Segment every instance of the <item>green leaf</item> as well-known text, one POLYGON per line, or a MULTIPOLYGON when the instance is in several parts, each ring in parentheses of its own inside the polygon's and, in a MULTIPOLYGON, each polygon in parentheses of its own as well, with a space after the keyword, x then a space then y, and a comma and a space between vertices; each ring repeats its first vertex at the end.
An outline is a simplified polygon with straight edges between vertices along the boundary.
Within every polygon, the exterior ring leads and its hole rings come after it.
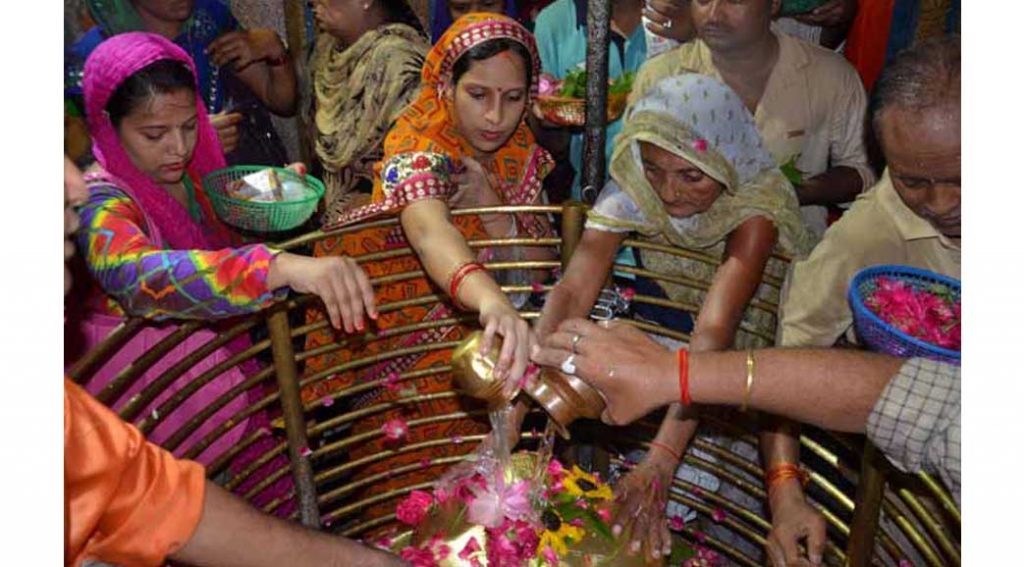
POLYGON ((803 183, 803 173, 797 168, 796 163, 799 155, 794 155, 786 162, 780 166, 780 170, 795 187, 803 183))

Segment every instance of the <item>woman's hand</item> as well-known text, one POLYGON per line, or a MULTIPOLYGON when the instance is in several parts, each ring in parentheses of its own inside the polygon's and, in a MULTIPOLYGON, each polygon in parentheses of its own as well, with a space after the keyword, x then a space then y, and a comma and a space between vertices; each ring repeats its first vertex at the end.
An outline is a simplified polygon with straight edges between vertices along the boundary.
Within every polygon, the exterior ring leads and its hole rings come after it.
POLYGON ((462 161, 465 169, 459 173, 453 174, 452 179, 457 185, 457 190, 449 201, 451 208, 465 208, 499 206, 501 202, 496 190, 497 182, 493 175, 489 174, 479 162, 470 157, 464 157, 462 161))
POLYGON ((535 342, 535 338, 529 326, 503 295, 498 299, 486 302, 480 306, 479 323, 485 328, 480 345, 481 352, 491 352, 495 335, 502 336, 502 346, 494 372, 494 378, 504 381, 503 392, 508 396, 516 389, 525 372, 529 359, 529 354, 535 342))
POLYGON ((210 115, 210 120, 217 133, 222 149, 225 154, 229 154, 233 152, 237 149, 239 138, 239 131, 238 126, 243 119, 243 115, 239 113, 230 113, 222 112, 210 115))
POLYGON ((625 534, 630 538, 629 552, 634 554, 642 550, 649 558, 667 557, 671 552, 671 535, 667 526, 666 509, 668 494, 675 471, 679 463, 674 457, 659 449, 651 448, 644 460, 615 484, 615 514, 612 521, 612 532, 617 538, 625 534))
POLYGON ((333 257, 313 258, 284 252, 277 255, 272 262, 267 282, 271 290, 286 286, 299 293, 311 293, 320 297, 327 309, 332 326, 337 329, 344 328, 347 333, 365 329, 364 312, 374 319, 378 316, 373 291, 366 273, 351 257, 333 257))
POLYGON ((287 52, 277 33, 269 29, 252 29, 225 33, 210 43, 206 50, 215 65, 222 66, 233 62, 235 71, 240 71, 252 64, 261 61, 278 61, 286 58, 287 52))
POLYGON ((822 515, 808 504, 798 482, 793 478, 779 485, 770 493, 770 505, 772 516, 772 527, 766 542, 766 547, 774 567, 821 565, 826 536, 826 523, 822 515), (799 546, 800 540, 805 540, 807 555, 801 553, 799 546))

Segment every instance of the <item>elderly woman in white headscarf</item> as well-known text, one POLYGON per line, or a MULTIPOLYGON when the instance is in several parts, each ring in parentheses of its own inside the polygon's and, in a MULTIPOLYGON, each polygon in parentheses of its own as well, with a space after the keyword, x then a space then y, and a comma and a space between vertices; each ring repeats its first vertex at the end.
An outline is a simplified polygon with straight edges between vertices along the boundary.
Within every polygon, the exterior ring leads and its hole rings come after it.
MULTIPOLYGON (((639 293, 659 296, 684 305, 696 318, 669 308, 649 308, 639 314, 690 335, 689 351, 715 350, 769 345, 774 333, 774 315, 750 306, 752 299, 778 300, 778 288, 761 284, 766 268, 781 277, 785 266, 772 255, 801 256, 809 252, 812 240, 801 224, 795 190, 764 148, 753 119, 736 94, 714 78, 691 74, 665 78, 630 108, 610 162, 610 179, 589 215, 585 232, 564 276, 549 295, 537 327, 541 339, 567 318, 588 316, 622 243, 632 233, 645 242, 684 248, 712 263, 642 248, 639 259, 645 269, 674 278, 677 282, 708 281, 707 288, 637 279, 639 293)), ((670 409, 645 459, 617 484, 619 510, 614 529, 632 529, 632 545, 655 557, 669 553, 670 545, 665 519, 665 504, 672 478, 697 427, 696 415, 677 404, 670 409)), ((824 525, 804 500, 799 481, 771 493, 774 521, 786 520, 790 526, 824 525)), ((769 469, 778 464, 796 465, 797 445, 773 446, 766 462, 769 469)), ((583 339, 572 347, 586 349, 583 339)))

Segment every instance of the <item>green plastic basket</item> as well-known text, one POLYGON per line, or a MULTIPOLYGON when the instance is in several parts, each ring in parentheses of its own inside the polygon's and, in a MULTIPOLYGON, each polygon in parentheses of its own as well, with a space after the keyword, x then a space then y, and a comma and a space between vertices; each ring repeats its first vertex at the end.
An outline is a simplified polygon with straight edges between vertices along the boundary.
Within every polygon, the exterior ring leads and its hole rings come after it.
POLYGON ((226 189, 230 183, 253 173, 267 169, 265 166, 233 166, 215 171, 204 177, 203 185, 217 215, 226 223, 238 228, 255 232, 277 232, 291 230, 305 223, 314 213, 318 203, 325 193, 325 187, 321 181, 310 175, 300 176, 292 170, 283 168, 274 168, 283 184, 288 179, 303 182, 309 191, 304 199, 275 202, 263 202, 238 199, 228 195, 226 189))

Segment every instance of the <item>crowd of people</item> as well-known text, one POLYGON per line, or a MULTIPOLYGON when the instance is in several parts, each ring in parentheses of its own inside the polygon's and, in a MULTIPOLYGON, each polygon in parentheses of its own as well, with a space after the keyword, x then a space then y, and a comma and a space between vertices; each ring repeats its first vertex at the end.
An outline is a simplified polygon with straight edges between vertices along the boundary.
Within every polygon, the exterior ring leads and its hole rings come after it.
MULTIPOLYGON (((530 213, 452 216, 454 209, 580 200, 581 131, 548 122, 535 106, 542 73, 560 78, 585 65, 587 1, 562 0, 546 3, 431 1, 428 12, 398 0, 316 0, 310 3, 316 31, 308 57, 311 106, 300 109, 296 54, 272 30, 243 29, 220 1, 89 0, 94 27, 67 50, 65 105, 83 115, 89 150, 65 159, 66 238, 74 238, 84 273, 65 289, 83 309, 65 323, 77 340, 67 348, 69 365, 133 316, 148 320, 142 331, 115 349, 81 387, 65 380, 66 552, 67 563, 159 564, 167 558, 213 565, 235 552, 234 564, 299 564, 289 550, 302 549, 312 564, 390 564, 398 560, 340 538, 327 538, 261 515, 204 477, 204 468, 272 419, 263 411, 236 422, 233 417, 269 392, 255 385, 220 408, 169 452, 158 446, 255 373, 243 363, 209 380, 210 370, 253 346, 246 334, 213 349, 219 326, 232 317, 260 311, 291 294, 315 294, 324 306, 306 315, 330 326, 307 337, 307 350, 335 343, 344 335, 422 324, 424 329, 367 344, 356 341, 305 361, 310 374, 361 356, 463 337, 475 327, 484 329, 482 350, 502 340, 495 374, 511 392, 534 362, 576 374, 599 389, 608 404, 603 420, 619 426, 668 405, 650 452, 617 483, 616 533, 625 532, 633 549, 659 559, 671 548, 665 509, 669 487, 698 429, 699 404, 747 406, 766 412, 760 437, 771 524, 766 553, 776 565, 821 564, 826 521, 806 498, 800 480, 799 423, 866 433, 901 469, 937 472, 959 501, 959 367, 917 359, 903 360, 836 348, 859 346, 845 292, 854 273, 876 264, 901 264, 960 278, 960 47, 958 2, 921 2, 915 19, 891 17, 886 38, 904 49, 890 54, 880 75, 873 59, 847 59, 842 50, 868 42, 862 21, 871 1, 831 0, 808 13, 780 19, 781 0, 611 0, 610 76, 636 73, 625 114, 608 125, 608 177, 590 210, 581 240, 563 274, 540 269, 489 272, 483 264, 503 260, 555 260, 555 250, 537 246, 472 248, 469 239, 558 236, 548 216, 530 213), (313 163, 287 166, 323 178, 328 191, 312 224, 327 231, 391 216, 398 226, 373 225, 319 241, 310 255, 285 252, 238 233, 218 219, 201 179, 228 164, 283 166, 290 162, 269 118, 307 112, 313 163), (668 282, 634 277, 636 291, 695 309, 637 306, 637 315, 690 337, 688 343, 653 339, 626 325, 597 326, 585 320, 625 253, 632 264, 669 277, 668 282), (140 414, 148 415, 182 390, 191 393, 142 440, 142 435, 92 398, 189 320, 210 322, 150 367, 109 408, 121 410, 147 388, 162 390, 140 414), (531 294, 502 292, 502 285, 552 284, 534 325, 519 315, 531 294), (376 305, 417 297, 433 289, 447 293, 445 301, 379 313, 376 305), (352 257, 406 244, 416 253, 360 267, 352 257), (275 536, 257 542, 219 536, 261 523, 275 536), (156 380, 203 348, 210 354, 166 385, 156 380), (191 461, 178 460, 191 444, 220 429, 227 430, 191 461), (416 270, 425 277, 372 287, 370 278, 416 270), (652 58, 646 53, 652 33, 680 44, 652 58), (720 261, 715 265, 658 251, 677 246, 720 261), (431 324, 461 312, 476 313, 476 323, 431 324), (706 290, 672 283, 672 279, 711 282, 706 290), (627 236, 651 246, 622 251, 627 236), (751 304, 778 303, 777 317, 751 304), (767 275, 786 285, 763 285, 767 275)), ((304 400, 323 400, 363 381, 422 370, 412 382, 421 395, 453 390, 449 376, 426 371, 443 363, 444 353, 418 352, 307 385, 304 400)), ((259 466, 240 493, 287 463, 285 457, 259 460, 274 441, 264 438, 234 455, 229 474, 259 466)), ((488 433, 487 423, 467 417, 409 430, 408 442, 488 433)), ((462 456, 471 448, 452 444, 392 456, 357 473, 366 477, 432 457, 462 456)), ((252 503, 287 500, 294 489, 287 476, 258 490, 252 503)), ((416 405, 423 416, 458 412, 459 400, 442 396, 416 405)), ((379 429, 392 415, 385 411, 352 424, 354 434, 379 429)), ((381 451, 383 440, 370 440, 347 453, 353 459, 381 451)), ((398 395, 380 388, 360 399, 363 405, 398 395)), ((509 415, 517 432, 528 408, 520 401, 509 415)), ((368 495, 388 492, 391 480, 369 486, 368 495)), ((423 467, 421 481, 437 477, 442 469, 423 467)))

